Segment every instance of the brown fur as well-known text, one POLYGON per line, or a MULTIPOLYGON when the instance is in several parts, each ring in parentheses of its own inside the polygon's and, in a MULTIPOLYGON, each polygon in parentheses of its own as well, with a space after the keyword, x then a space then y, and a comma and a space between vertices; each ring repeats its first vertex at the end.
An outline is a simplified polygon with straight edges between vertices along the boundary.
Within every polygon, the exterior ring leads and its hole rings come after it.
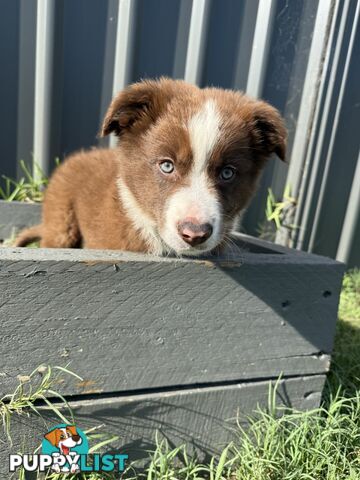
MULTIPOLYGON (((59 448, 59 443, 63 434, 63 432, 60 428, 56 428, 47 433, 44 437, 54 446, 58 448, 59 448)), ((78 441, 80 437, 78 434, 75 426, 66 426, 66 430, 74 440, 74 441, 78 441)))
POLYGON ((286 144, 286 131, 279 113, 267 103, 251 99, 242 93, 211 88, 202 89, 178 80, 161 79, 157 81, 144 81, 128 87, 113 100, 105 117, 101 134, 106 136, 113 131, 119 138, 119 146, 116 150, 96 149, 71 155, 55 172, 50 181, 44 200, 42 225, 24 231, 16 241, 16 246, 23 246, 36 236, 41 236, 41 247, 80 247, 104 249, 117 249, 141 252, 149 251, 149 246, 134 225, 119 197, 116 181, 120 177, 130 190, 144 213, 161 229, 163 222, 166 199, 179 188, 187 185, 189 172, 192 164, 192 154, 189 137, 184 126, 187 120, 199 110, 206 99, 214 99, 223 119, 223 135, 212 152, 208 163, 209 187, 213 189, 221 202, 226 219, 224 228, 230 230, 234 218, 248 203, 255 190, 259 175, 268 157, 274 153, 284 160, 286 144), (235 166, 238 173, 236 182, 223 184, 218 181, 220 167, 227 163, 235 166), (171 157, 176 162, 176 174, 166 179, 158 170, 158 159, 171 157))
POLYGON ((42 235, 42 225, 35 225, 35 226, 28 228, 24 230, 17 236, 16 241, 16 246, 19 247, 23 247, 33 242, 40 240, 42 235))

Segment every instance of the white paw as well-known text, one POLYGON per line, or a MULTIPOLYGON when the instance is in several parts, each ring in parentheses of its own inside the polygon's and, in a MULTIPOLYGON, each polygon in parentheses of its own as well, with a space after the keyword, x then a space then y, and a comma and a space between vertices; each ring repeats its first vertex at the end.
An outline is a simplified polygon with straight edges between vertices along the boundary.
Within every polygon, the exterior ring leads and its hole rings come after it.
POLYGON ((77 464, 73 464, 71 467, 71 469, 70 473, 76 473, 80 471, 80 469, 78 465, 77 464))

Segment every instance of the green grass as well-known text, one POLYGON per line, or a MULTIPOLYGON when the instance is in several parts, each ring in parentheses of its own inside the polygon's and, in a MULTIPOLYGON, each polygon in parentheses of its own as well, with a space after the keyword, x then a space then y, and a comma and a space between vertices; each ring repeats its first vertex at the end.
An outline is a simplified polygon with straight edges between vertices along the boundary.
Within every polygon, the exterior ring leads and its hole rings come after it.
MULTIPOLYGON (((206 465, 198 462, 188 454, 185 446, 171 448, 166 440, 156 437, 156 451, 149 453, 148 465, 145 470, 136 469, 136 464, 130 466, 124 477, 128 478, 150 480, 197 480, 201 479, 216 480, 360 480, 360 271, 354 270, 345 276, 340 302, 339 317, 332 367, 321 408, 307 412, 299 412, 292 410, 282 410, 275 405, 276 387, 269 390, 269 404, 267 409, 258 409, 249 420, 251 426, 245 431, 238 425, 236 440, 217 457, 212 458, 206 465)), ((63 474, 49 474, 45 479, 54 480, 74 480, 79 479, 98 480, 107 479, 115 480, 120 475, 102 474, 79 475, 63 474)), ((97 433, 93 438, 90 431, 90 444, 93 449, 100 449, 108 444, 105 433, 97 433)), ((29 410, 29 394, 23 402, 23 386, 13 398, 15 411, 24 406, 29 410)), ((51 376, 48 375, 45 384, 46 389, 52 388, 51 376)), ((59 373, 69 373, 67 369, 59 373)), ((121 442, 117 446, 121 451, 121 442)), ((44 388, 39 394, 44 395, 44 388)), ((24 478, 22 473, 18 479, 24 478)))
MULTIPOLYGON (((1 177, 3 186, 0 185, 0 199, 11 202, 12 201, 17 201, 31 203, 38 202, 42 202, 45 188, 48 184, 49 179, 44 173, 38 164, 34 161, 34 174, 29 168, 23 160, 19 161, 22 177, 18 181, 3 175, 1 177)), ((59 160, 58 157, 55 161, 55 165, 59 166, 59 160)))
MULTIPOLYGON (((19 181, 3 175, 1 177, 2 181, 0 184, 0 200, 4 200, 8 202, 17 201, 27 203, 38 203, 43 201, 44 193, 49 181, 49 179, 44 173, 38 164, 34 161, 34 171, 33 173, 23 160, 20 160, 19 164, 22 175, 19 181)), ((2 242, 0 240, 0 246, 12 246, 16 237, 15 229, 11 236, 2 242)), ((39 242, 33 242, 26 247, 31 248, 35 248, 39 247, 39 242)), ((55 162, 56 167, 60 164, 60 160, 56 157, 55 162)))
POLYGON ((355 269, 345 275, 340 299, 339 312, 339 319, 337 325, 337 331, 335 341, 331 373, 329 379, 329 388, 333 391, 340 387, 344 394, 350 396, 360 390, 360 269, 355 269))
POLYGON ((70 371, 65 367, 60 367, 40 366, 29 375, 19 377, 19 384, 13 393, 6 395, 0 399, 0 417, 3 427, 3 429, 9 443, 12 444, 11 431, 11 419, 14 414, 29 414, 31 411, 40 416, 40 414, 35 405, 38 400, 42 400, 52 409, 62 422, 69 423, 74 422, 73 414, 64 397, 53 389, 64 373, 72 375, 82 381, 81 377, 70 371), (63 401, 70 416, 70 420, 64 416, 56 406, 47 399, 48 395, 59 398, 63 401))
POLYGON ((354 270, 345 276, 341 295, 335 347, 331 371, 321 407, 310 412, 282 411, 274 406, 273 395, 267 410, 259 409, 250 420, 250 427, 246 432, 239 427, 237 440, 225 449, 219 459, 215 459, 207 466, 196 465, 199 469, 194 468, 194 464, 187 468, 176 467, 176 461, 168 462, 173 451, 162 444, 153 455, 149 469, 141 476, 150 480, 190 479, 207 478, 221 480, 360 480, 360 270, 354 270), (279 419, 278 413, 284 413, 279 419))
POLYGON ((275 196, 271 188, 268 188, 268 191, 264 213, 265 213, 265 219, 259 225, 257 231, 259 238, 274 242, 278 231, 284 229, 288 231, 290 238, 298 228, 298 227, 291 222, 293 218, 297 207, 297 199, 292 196, 290 185, 286 185, 281 201, 276 200, 275 196))

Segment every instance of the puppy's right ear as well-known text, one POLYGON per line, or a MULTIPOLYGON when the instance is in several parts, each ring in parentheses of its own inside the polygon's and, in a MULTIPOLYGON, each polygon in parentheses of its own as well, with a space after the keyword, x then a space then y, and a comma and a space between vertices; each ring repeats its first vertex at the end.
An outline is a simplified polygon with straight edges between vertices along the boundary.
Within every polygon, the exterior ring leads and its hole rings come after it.
POLYGON ((101 129, 100 136, 104 137, 113 132, 118 136, 122 135, 125 131, 135 131, 138 133, 144 130, 153 123, 164 110, 167 104, 174 95, 179 82, 169 79, 163 78, 156 81, 144 81, 131 85, 121 92, 113 100, 107 112, 101 129))

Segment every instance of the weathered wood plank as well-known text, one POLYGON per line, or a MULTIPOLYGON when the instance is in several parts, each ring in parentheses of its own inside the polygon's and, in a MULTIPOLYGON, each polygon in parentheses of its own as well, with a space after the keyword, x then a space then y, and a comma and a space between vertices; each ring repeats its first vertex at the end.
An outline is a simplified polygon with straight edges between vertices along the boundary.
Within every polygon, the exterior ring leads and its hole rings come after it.
POLYGON ((198 259, 166 257, 120 251, 80 249, 30 249, 9 247, 5 249, 0 247, 0 260, 18 260, 42 262, 46 261, 93 262, 106 262, 113 263, 134 261, 138 262, 177 263, 205 263, 210 267, 212 263, 235 268, 244 262, 258 265, 279 263, 279 265, 301 263, 312 265, 322 264, 331 266, 336 265, 341 266, 342 264, 329 258, 288 248, 241 234, 233 231, 232 236, 235 244, 232 250, 221 256, 202 257, 198 259))
POLYGON ((10 237, 23 228, 39 223, 41 216, 41 204, 32 204, 21 202, 12 202, 0 201, 0 242, 10 237))
POLYGON ((327 372, 332 345, 343 265, 325 258, 311 255, 285 253, 281 254, 250 253, 242 251, 229 257, 205 260, 165 259, 133 254, 79 250, 9 249, 0 249, 0 316, 2 325, 0 355, 0 394, 8 393, 16 386, 17 375, 27 373, 41 363, 60 364, 71 362, 71 367, 90 383, 64 387, 66 395, 94 392, 116 392, 177 385, 188 385, 250 379, 274 378, 281 374, 294 376, 327 372))
MULTIPOLYGON (((102 398, 69 402, 74 411, 76 424, 83 430, 95 426, 104 425, 103 431, 119 436, 120 440, 113 448, 129 454, 130 461, 147 456, 146 450, 154 448, 155 433, 158 431, 176 445, 187 443, 190 448, 195 448, 200 460, 204 459, 205 455, 218 453, 221 448, 236 437, 236 419, 245 426, 245 416, 252 414, 257 404, 266 408, 269 388, 269 382, 257 382, 207 388, 199 388, 176 391, 151 393, 102 398)), ((34 416, 14 416, 11 426, 13 445, 0 450, 0 472, 8 475, 8 453, 15 452, 31 453, 40 443, 44 434, 59 421, 48 408, 39 407, 44 419, 34 416)), ((304 410, 315 408, 319 403, 325 377, 321 375, 302 378, 285 379, 280 382, 277 392, 277 404, 304 410)))

